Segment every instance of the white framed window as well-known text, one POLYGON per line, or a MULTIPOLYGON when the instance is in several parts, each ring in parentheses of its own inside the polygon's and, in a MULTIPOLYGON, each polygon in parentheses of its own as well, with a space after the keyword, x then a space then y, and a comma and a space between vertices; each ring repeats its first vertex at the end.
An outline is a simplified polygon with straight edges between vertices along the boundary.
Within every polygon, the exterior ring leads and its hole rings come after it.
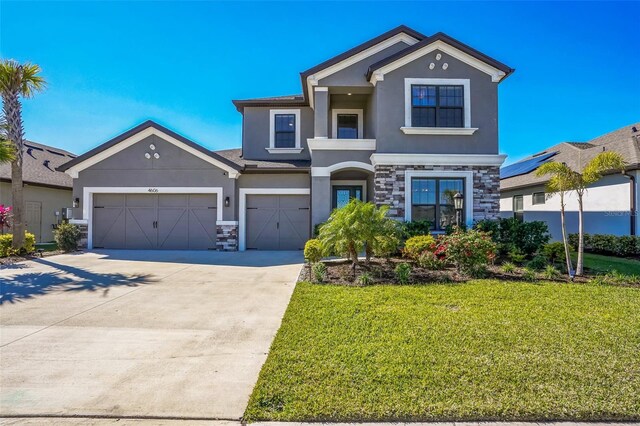
POLYGON ((363 109, 332 109, 332 138, 337 139, 363 139, 363 109))
POLYGON ((270 130, 269 147, 266 148, 268 152, 273 153, 287 154, 294 153, 299 153, 302 151, 300 133, 300 109, 275 109, 270 111, 270 130))
POLYGON ((405 125, 400 129, 406 134, 441 135, 471 135, 478 129, 471 127, 470 79, 416 78, 405 78, 405 125))

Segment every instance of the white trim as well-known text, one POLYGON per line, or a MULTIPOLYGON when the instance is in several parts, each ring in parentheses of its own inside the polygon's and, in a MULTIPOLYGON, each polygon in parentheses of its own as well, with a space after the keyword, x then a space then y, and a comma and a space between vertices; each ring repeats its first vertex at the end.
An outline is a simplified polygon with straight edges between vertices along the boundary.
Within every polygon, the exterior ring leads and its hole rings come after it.
MULTIPOLYGON (((333 186, 362 186, 363 196, 363 200, 361 201, 367 202, 367 180, 330 180, 331 190, 331 197, 333 197, 333 186)), ((330 200, 331 204, 334 200, 330 200)))
POLYGON ((316 86, 315 88, 314 86, 314 91, 317 92, 328 92, 328 89, 330 88, 323 86, 316 86))
MULTIPOLYGON (((405 104, 405 126, 400 129, 412 128, 411 116, 412 106, 411 85, 462 85, 464 89, 464 128, 469 129, 471 128, 471 100, 470 79, 456 79, 434 78, 404 78, 405 104)), ((426 128, 416 128, 419 129, 428 129, 426 128)), ((418 134, 416 133, 408 133, 411 134, 418 134)), ((404 129, 403 132, 407 133, 404 129)), ((440 134, 438 133, 431 133, 434 134, 440 134)), ((439 133, 442 134, 448 134, 446 133, 439 133)))
POLYGON ((405 170, 405 221, 411 221, 411 204, 412 194, 411 179, 415 177, 448 178, 465 178, 464 204, 466 224, 469 228, 473 226, 473 207, 474 203, 473 178, 473 171, 435 171, 413 170, 405 170))
POLYGON ((87 221, 88 229, 88 235, 87 248, 92 250, 93 246, 92 236, 93 220, 93 194, 100 193, 107 193, 130 194, 136 193, 155 194, 181 193, 190 194, 216 194, 216 199, 217 221, 222 221, 223 215, 223 187, 83 187, 83 219, 87 221))
POLYGON ((358 139, 363 139, 364 134, 363 129, 363 118, 364 116, 363 109, 332 109, 332 139, 338 139, 337 132, 337 118, 338 114, 356 114, 358 117, 358 139))
POLYGON ((307 77, 307 86, 310 97, 310 106, 314 107, 313 91, 312 88, 319 85, 319 80, 346 68, 400 42, 403 42, 411 46, 415 44, 419 41, 406 33, 400 33, 345 59, 335 64, 321 70, 307 77))
POLYGON ((216 225, 225 226, 229 226, 238 225, 238 221, 216 221, 216 225))
POLYGON ((246 251, 246 195, 310 195, 310 188, 239 188, 239 195, 239 251, 246 251))
POLYGON ((85 219, 69 219, 68 223, 76 225, 88 225, 88 221, 85 219))
POLYGON ((343 150, 347 151, 366 150, 375 151, 376 147, 376 139, 338 139, 316 138, 307 139, 308 146, 310 151, 317 150, 343 150))
POLYGON ((78 178, 80 172, 105 159, 123 150, 152 135, 155 135, 168 142, 213 165, 227 172, 229 177, 233 179, 237 178, 240 173, 226 164, 218 160, 211 157, 204 153, 153 127, 149 127, 104 150, 69 168, 66 173, 73 178, 78 178))
POLYGON ((332 172, 345 169, 350 168, 362 169, 374 173, 374 166, 370 164, 362 162, 354 161, 344 161, 346 162, 337 163, 327 167, 311 167, 311 177, 330 177, 332 172))
POLYGON ((297 154, 303 151, 303 148, 265 148, 269 153, 274 154, 297 154))
POLYGON ((473 135, 479 128, 440 128, 418 127, 401 127, 400 129, 404 134, 415 135, 473 135))
POLYGON ((467 166, 501 166, 507 157, 506 155, 474 154, 448 154, 444 155, 436 154, 387 154, 373 153, 370 158, 373 165, 427 165, 431 166, 438 165, 467 166))
POLYGON ((370 78, 370 82, 375 86, 378 81, 384 81, 384 75, 409 63, 435 50, 439 50, 491 76, 491 82, 499 82, 505 77, 506 73, 440 40, 434 42, 381 68, 375 71, 370 78))
POLYGON ((269 144, 270 142, 269 148, 265 148, 272 154, 271 150, 275 151, 272 153, 298 153, 302 151, 300 140, 301 125, 300 118, 300 109, 270 109, 269 144), (295 148, 279 148, 275 147, 275 114, 293 114, 295 117, 295 148))

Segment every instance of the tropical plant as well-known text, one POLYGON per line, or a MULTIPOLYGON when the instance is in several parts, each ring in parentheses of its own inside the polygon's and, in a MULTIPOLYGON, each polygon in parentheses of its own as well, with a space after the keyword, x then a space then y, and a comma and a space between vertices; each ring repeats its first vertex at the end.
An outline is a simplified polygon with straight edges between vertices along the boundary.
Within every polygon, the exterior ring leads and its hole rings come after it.
POLYGON ((5 207, 4 205, 0 204, 0 234, 4 234, 5 228, 7 228, 7 229, 11 227, 11 216, 12 208, 11 206, 7 206, 5 207))
POLYGON ((389 246, 399 243, 397 223, 386 216, 388 206, 377 207, 372 203, 365 203, 357 199, 353 199, 348 204, 341 208, 333 210, 327 222, 320 228, 318 238, 327 251, 345 256, 352 261, 354 269, 358 262, 358 253, 365 250, 367 264, 369 263, 371 256, 375 251, 384 252, 389 250, 389 246))
POLYGON ((552 242, 554 243, 549 243, 543 246, 542 253, 548 261, 552 264, 556 263, 561 262, 561 260, 564 256, 564 244, 561 242, 552 242))
POLYGON ((323 255, 323 248, 322 244, 319 240, 315 239, 310 239, 305 243, 304 250, 304 257, 308 260, 310 264, 314 264, 318 262, 322 259, 323 255))
POLYGON ((15 254, 21 254, 30 253, 35 250, 35 235, 26 231, 23 241, 24 241, 24 245, 16 249, 12 247, 12 241, 15 241, 11 234, 6 234, 0 235, 0 257, 4 257, 9 256, 15 254))
POLYGON ((13 158, 11 162, 11 173, 13 216, 13 238, 12 247, 17 250, 24 246, 25 219, 24 214, 25 205, 23 195, 23 160, 24 128, 22 116, 22 107, 20 98, 29 98, 45 88, 45 80, 39 75, 41 70, 38 65, 29 63, 21 64, 14 60, 1 59, 0 64, 0 93, 3 103, 2 117, 6 125, 6 140, 10 141, 13 146, 13 158))
POLYGON ((408 258, 415 261, 426 251, 435 249, 435 239, 430 235, 420 235, 409 238, 405 243, 405 246, 403 250, 403 255, 408 258))
POLYGON ((558 275, 558 271, 552 264, 546 266, 542 274, 543 274, 544 278, 548 280, 553 280, 558 275))
POLYGON ((371 275, 367 272, 363 272, 357 279, 358 284, 362 286, 367 286, 372 284, 373 283, 373 279, 371 275))
POLYGON ((483 220, 476 223, 474 228, 483 232, 487 232, 498 246, 498 250, 501 255, 506 255, 515 250, 521 253, 526 257, 530 258, 541 249, 541 247, 549 241, 550 237, 546 223, 539 221, 531 221, 523 222, 513 218, 505 218, 507 219, 489 220, 483 220))
POLYGON ((321 262, 320 262, 313 264, 312 270, 313 276, 315 280, 315 282, 320 283, 322 283, 326 278, 327 272, 327 268, 325 264, 321 262))
POLYGON ((444 257, 440 257, 430 250, 426 250, 417 258, 416 263, 422 268, 430 270, 443 270, 446 266, 446 261, 444 257))
POLYGON ((429 235, 431 231, 432 225, 431 221, 425 220, 417 220, 413 221, 403 222, 401 226, 402 228, 402 236, 406 239, 417 236, 424 235, 429 235))
POLYGON ((504 273, 514 273, 516 270, 516 266, 514 263, 508 262, 504 262, 501 268, 504 273))
POLYGON ((524 268, 522 271, 522 279, 526 281, 531 282, 536 281, 536 275, 535 271, 529 268, 524 268))
POLYGON ((494 261, 497 251, 497 247, 488 234, 483 232, 474 230, 464 231, 459 230, 449 235, 444 236, 443 239, 447 246, 447 260, 455 266, 458 272, 471 276, 482 276, 486 270, 487 265, 494 261))
POLYGON ((81 230, 75 225, 67 223, 61 223, 58 227, 54 232, 54 238, 58 246, 62 251, 67 252, 76 251, 81 235, 81 230))
POLYGON ((411 273, 411 266, 407 263, 401 263, 396 266, 396 267, 394 271, 397 281, 401 284, 407 284, 409 281, 411 273))
POLYGON ((574 179, 576 174, 564 163, 552 162, 547 162, 538 167, 535 173, 537 177, 550 176, 549 180, 546 185, 546 193, 548 197, 554 194, 558 194, 560 203, 561 224, 562 238, 564 247, 566 267, 570 278, 573 278, 573 270, 572 261, 570 255, 569 245, 567 237, 565 209, 566 205, 565 198, 567 193, 575 187, 574 179))
POLYGON ((533 259, 528 262, 526 266, 534 270, 539 271, 543 270, 548 264, 548 260, 547 259, 544 255, 540 254, 536 255, 533 259))

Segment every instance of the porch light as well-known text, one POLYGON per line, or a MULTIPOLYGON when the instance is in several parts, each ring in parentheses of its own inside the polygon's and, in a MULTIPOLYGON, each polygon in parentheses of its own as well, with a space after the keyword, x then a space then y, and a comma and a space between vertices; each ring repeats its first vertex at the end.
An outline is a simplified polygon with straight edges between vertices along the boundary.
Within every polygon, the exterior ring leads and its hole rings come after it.
POLYGON ((80 202, 79 198, 76 197, 73 202, 73 208, 78 208, 79 206, 79 200, 80 202))
POLYGON ((229 207, 230 203, 230 197, 228 196, 226 197, 225 198, 224 203, 225 207, 229 207))
POLYGON ((462 221, 462 211, 463 207, 464 199, 463 195, 459 192, 458 192, 453 196, 454 202, 454 206, 456 213, 456 226, 458 226, 459 227, 462 221))

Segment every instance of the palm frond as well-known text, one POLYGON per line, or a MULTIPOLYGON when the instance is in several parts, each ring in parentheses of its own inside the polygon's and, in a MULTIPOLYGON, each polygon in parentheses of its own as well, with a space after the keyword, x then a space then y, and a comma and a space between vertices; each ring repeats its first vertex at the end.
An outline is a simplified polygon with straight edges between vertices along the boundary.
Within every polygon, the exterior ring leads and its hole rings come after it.
POLYGON ((13 161, 15 158, 15 150, 13 144, 7 140, 3 139, 0 139, 0 164, 13 161))
POLYGON ((626 165, 624 158, 618 153, 610 151, 606 151, 600 153, 589 162, 585 167, 582 174, 584 182, 588 185, 596 182, 601 179, 604 173, 612 171, 618 171, 623 172, 626 165))
POLYGON ((2 59, 0 62, 0 92, 5 93, 16 93, 23 97, 28 98, 45 89, 46 85, 45 79, 40 75, 41 69, 39 65, 28 62, 22 64, 12 59, 2 59))

